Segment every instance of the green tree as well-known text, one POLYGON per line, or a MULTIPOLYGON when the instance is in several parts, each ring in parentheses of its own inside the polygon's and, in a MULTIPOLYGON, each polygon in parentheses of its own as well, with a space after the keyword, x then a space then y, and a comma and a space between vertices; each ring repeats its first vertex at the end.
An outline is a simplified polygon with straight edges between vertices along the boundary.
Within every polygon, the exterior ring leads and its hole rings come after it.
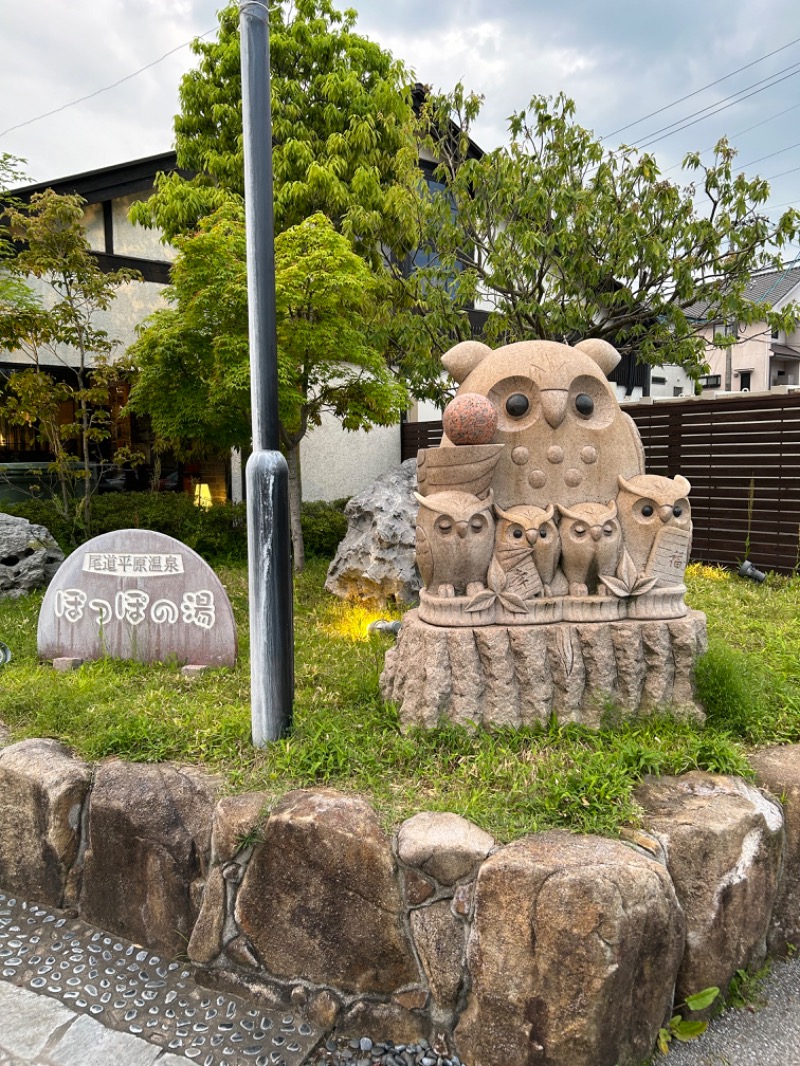
MULTIPOLYGON (((273 152, 276 233, 287 229, 319 211, 327 215, 366 260, 376 267, 386 249, 403 255, 411 246, 418 171, 409 75, 401 63, 374 43, 354 32, 355 12, 338 13, 329 0, 280 0, 270 7, 270 33, 273 152)), ((238 4, 232 4, 220 12, 218 39, 192 45, 200 60, 197 68, 183 77, 180 87, 180 113, 174 121, 178 166, 196 174, 191 179, 176 173, 158 178, 155 195, 132 209, 132 218, 143 224, 158 227, 168 239, 192 232, 200 218, 224 204, 227 194, 244 195, 238 4)))
MULTIPOLYGON (((300 444, 310 427, 319 425, 324 412, 331 412, 348 431, 397 422, 408 403, 407 391, 386 366, 379 341, 385 323, 377 277, 326 217, 319 212, 277 236, 275 246, 280 436, 289 466, 290 515, 295 569, 303 569, 304 557, 300 516, 301 491, 300 444)), ((222 454, 232 447, 248 448, 251 436, 244 206, 231 196, 224 205, 200 221, 196 234, 174 238, 179 251, 166 297, 172 306, 155 312, 128 355, 139 372, 128 407, 147 414, 160 441, 182 455, 222 454)))
POLYGON ((5 214, 9 231, 23 248, 2 266, 17 291, 27 289, 23 302, 0 292, 0 345, 9 350, 23 352, 29 361, 26 368, 10 375, 0 402, 0 414, 16 424, 32 423, 53 451, 64 516, 71 512, 74 481, 82 481, 81 521, 87 533, 90 527, 92 485, 91 468, 96 444, 111 437, 109 389, 119 381, 119 371, 110 358, 117 343, 97 323, 98 314, 108 309, 121 286, 140 277, 131 269, 104 273, 91 253, 83 227, 83 200, 78 195, 61 196, 50 190, 33 195, 29 205, 7 204, 5 214), (67 370, 71 381, 57 380, 45 366, 55 364, 67 370), (71 422, 62 423, 60 413, 66 403, 72 403, 75 415, 71 422), (26 285, 31 278, 41 282, 38 293, 26 285), (68 445, 73 440, 78 448, 77 464, 68 445))
MULTIPOLYGON (((469 151, 469 134, 481 102, 458 87, 452 95, 431 100, 426 111, 430 129, 450 132, 437 138, 439 191, 428 199, 418 244, 429 251, 432 261, 408 279, 409 298, 427 313, 407 320, 406 348, 428 356, 410 368, 414 390, 434 395, 443 388, 437 378, 439 354, 455 341, 470 337, 467 309, 476 299, 488 302, 487 340, 507 342, 534 337, 574 343, 588 337, 600 337, 652 364, 677 363, 696 375, 703 371, 705 342, 700 333, 708 321, 745 324, 765 319, 765 307, 746 300, 745 288, 754 269, 782 266, 781 252, 800 232, 800 213, 790 208, 774 223, 762 211, 770 190, 765 180, 734 173, 735 152, 724 139, 717 145, 713 162, 706 166, 695 153, 683 162, 691 182, 682 188, 661 176, 654 156, 628 148, 609 150, 574 121, 574 103, 565 97, 534 97, 527 109, 511 116, 509 144, 478 158, 469 151)), ((785 308, 780 314, 767 309, 766 318, 772 328, 791 328, 797 309, 785 308)), ((723 347, 731 341, 723 330, 713 343, 723 347)))

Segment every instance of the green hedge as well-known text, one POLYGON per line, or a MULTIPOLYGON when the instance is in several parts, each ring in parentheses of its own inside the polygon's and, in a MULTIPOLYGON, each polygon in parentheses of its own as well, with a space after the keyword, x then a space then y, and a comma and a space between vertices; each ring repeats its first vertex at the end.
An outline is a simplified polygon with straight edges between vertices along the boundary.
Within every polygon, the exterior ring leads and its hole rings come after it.
MULTIPOLYGON (((198 507, 189 495, 178 493, 106 493, 93 499, 92 534, 96 535, 126 528, 151 529, 171 536, 185 543, 209 561, 217 563, 247 559, 246 508, 244 504, 219 504, 209 508, 198 507)), ((346 499, 331 503, 316 501, 303 504, 301 517, 306 555, 332 558, 348 526, 343 511, 346 499)), ((84 540, 80 531, 60 515, 48 500, 32 500, 1 506, 5 512, 47 527, 65 551, 71 550, 84 540)))

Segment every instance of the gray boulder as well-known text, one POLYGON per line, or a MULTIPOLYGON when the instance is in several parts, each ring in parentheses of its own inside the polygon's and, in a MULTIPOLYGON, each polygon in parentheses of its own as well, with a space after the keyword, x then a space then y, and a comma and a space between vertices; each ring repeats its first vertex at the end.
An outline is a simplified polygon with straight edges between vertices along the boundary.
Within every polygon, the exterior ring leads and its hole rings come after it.
POLYGON ((180 767, 169 764, 140 765, 111 760, 97 766, 89 807, 87 846, 84 858, 84 878, 80 901, 81 915, 88 921, 148 947, 173 954, 184 952, 198 914, 200 893, 209 867, 212 819, 216 801, 216 781, 193 767, 180 767))
POLYGON ((380 477, 361 493, 350 500, 345 511, 348 518, 348 530, 329 569, 325 587, 330 592, 342 598, 382 604, 389 600, 408 603, 417 600, 421 582, 415 563, 415 528, 418 505, 414 495, 417 485, 415 459, 408 459, 398 468, 380 477))
POLYGON ((72 756, 57 740, 32 738, 4 748, 0 754, 0 882, 6 890, 20 893, 43 904, 60 907, 70 900, 74 886, 70 884, 70 875, 78 855, 81 815, 91 777, 90 767, 72 756))
POLYGON ((496 850, 481 866, 476 885, 475 916, 467 947, 469 995, 454 1035, 462 1060, 483 1066, 637 1066, 650 1053, 660 1027, 671 1006, 673 988, 684 945, 685 920, 666 868, 619 842, 555 831, 526 838, 496 850))
POLYGON ((667 866, 687 920, 686 948, 677 981, 676 1002, 713 985, 725 991, 737 971, 758 968, 766 954, 766 940, 779 883, 784 834, 781 806, 739 778, 694 771, 678 777, 646 778, 635 794, 643 810, 643 826, 660 841, 667 859, 667 866))
POLYGON ((0 512, 0 597, 18 597, 35 589, 47 586, 64 559, 64 555, 54 538, 44 526, 32 524, 25 519, 0 512))

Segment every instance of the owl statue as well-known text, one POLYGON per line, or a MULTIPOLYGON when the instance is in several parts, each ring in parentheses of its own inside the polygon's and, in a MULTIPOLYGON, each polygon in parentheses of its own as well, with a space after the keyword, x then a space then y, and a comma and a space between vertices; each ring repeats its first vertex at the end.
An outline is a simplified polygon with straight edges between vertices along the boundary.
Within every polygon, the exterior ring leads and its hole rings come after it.
POLYGON ((484 501, 471 494, 458 491, 446 491, 427 496, 415 495, 420 505, 416 529, 416 559, 424 585, 431 594, 442 596, 453 596, 457 594, 473 594, 485 585, 494 550, 494 520, 492 512, 492 494, 484 501))
POLYGON ((663 476, 642 474, 629 479, 619 476, 618 514, 626 550, 633 562, 639 575, 658 578, 658 585, 676 585, 681 584, 690 553, 692 532, 691 508, 688 499, 691 486, 688 480, 680 475, 670 478, 663 476))
POLYGON ((496 506, 495 557, 507 577, 506 591, 515 593, 525 600, 542 595, 549 597, 553 595, 553 585, 558 569, 561 551, 561 544, 558 528, 554 520, 555 508, 551 505, 546 510, 533 506, 512 507, 507 512, 496 506))
POLYGON ((569 586, 570 596, 605 595, 607 591, 599 576, 614 576, 621 559, 623 543, 616 502, 610 503, 583 503, 572 507, 558 506, 562 519, 560 525, 562 553, 561 565, 569 586))
MULTIPOLYGON (((494 350, 477 341, 458 344, 442 357, 443 366, 460 385, 456 401, 464 393, 487 397, 496 411, 496 428, 487 447, 501 443, 505 446, 490 480, 495 500, 503 509, 531 504, 543 508, 551 504, 570 506, 585 502, 605 503, 616 496, 618 473, 629 479, 644 473, 644 455, 638 431, 631 418, 621 410, 607 375, 621 359, 615 349, 603 340, 587 340, 574 347, 548 341, 519 342, 494 350)), ((457 445, 445 435, 441 447, 459 450, 457 445)))

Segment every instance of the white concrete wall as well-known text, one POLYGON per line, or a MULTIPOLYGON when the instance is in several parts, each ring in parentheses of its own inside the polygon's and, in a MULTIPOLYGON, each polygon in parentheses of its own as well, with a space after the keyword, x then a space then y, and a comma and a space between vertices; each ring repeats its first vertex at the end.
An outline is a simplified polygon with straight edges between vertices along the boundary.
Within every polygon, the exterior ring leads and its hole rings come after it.
POLYGON ((346 432, 332 415, 325 415, 321 426, 313 428, 302 442, 300 446, 303 500, 332 500, 353 495, 363 490, 379 476, 398 466, 401 461, 401 426, 376 427, 369 431, 346 432))
MULTIPOLYGON (((130 344, 136 339, 136 327, 152 312, 165 304, 162 295, 163 286, 153 282, 131 282, 121 286, 111 307, 105 311, 98 311, 93 320, 94 325, 106 331, 110 339, 120 341, 114 352, 115 357, 122 355, 130 344)), ((76 365, 78 358, 76 352, 63 344, 57 348, 57 357, 43 351, 41 355, 41 365, 76 365)), ((52 290, 42 281, 31 277, 29 281, 30 288, 41 295, 44 306, 52 305, 54 301, 52 290)), ((0 362, 24 365, 31 365, 30 359, 21 352, 10 353, 0 350, 0 362)))

